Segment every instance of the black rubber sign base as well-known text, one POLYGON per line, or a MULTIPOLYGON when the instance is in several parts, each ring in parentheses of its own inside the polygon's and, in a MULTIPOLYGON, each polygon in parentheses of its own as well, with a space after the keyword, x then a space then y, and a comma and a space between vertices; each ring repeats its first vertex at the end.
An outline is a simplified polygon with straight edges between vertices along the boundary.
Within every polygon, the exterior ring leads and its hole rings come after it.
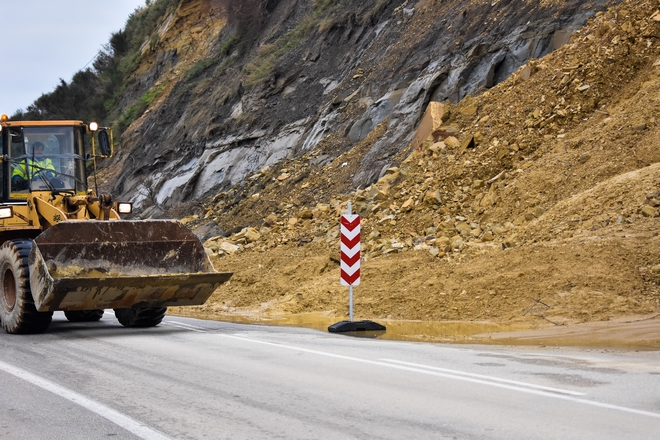
POLYGON ((332 325, 328 327, 328 331, 333 333, 348 332, 373 331, 385 331, 386 327, 378 323, 372 321, 366 320, 361 321, 341 321, 332 325))

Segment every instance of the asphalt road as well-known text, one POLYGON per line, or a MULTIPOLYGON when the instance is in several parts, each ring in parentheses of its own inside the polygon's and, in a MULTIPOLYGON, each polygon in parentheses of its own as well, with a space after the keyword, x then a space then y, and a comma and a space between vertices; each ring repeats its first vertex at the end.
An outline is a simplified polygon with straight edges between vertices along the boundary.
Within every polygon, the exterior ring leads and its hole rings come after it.
POLYGON ((351 337, 304 329, 241 325, 168 316, 160 327, 148 329, 124 329, 109 313, 98 323, 70 323, 58 312, 47 334, 23 336, 0 334, 0 439, 211 439, 234 438, 339 439, 349 438, 492 439, 655 439, 660 437, 660 351, 619 351, 592 349, 532 348, 414 343, 351 337))

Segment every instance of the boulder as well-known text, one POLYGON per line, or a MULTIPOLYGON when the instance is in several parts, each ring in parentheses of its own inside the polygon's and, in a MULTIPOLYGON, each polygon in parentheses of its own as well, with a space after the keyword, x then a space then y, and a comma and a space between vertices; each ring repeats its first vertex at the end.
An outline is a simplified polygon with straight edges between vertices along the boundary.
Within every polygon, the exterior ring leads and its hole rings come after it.
POLYGON ((405 201, 401 207, 401 211, 406 212, 410 211, 414 205, 414 200, 411 198, 409 198, 409 199, 405 201))
POLYGON ((481 239, 484 242, 492 242, 494 239, 494 235, 491 231, 487 231, 482 234, 481 239))
POLYGON ((228 254, 232 254, 238 251, 240 247, 237 245, 227 242, 222 241, 218 245, 218 249, 223 251, 228 254))
POLYGON ((519 81, 526 81, 535 73, 535 69, 528 65, 524 65, 518 72, 515 78, 519 81))
POLYGON ((441 127, 443 122, 449 118, 449 112, 446 110, 445 105, 440 102, 432 102, 429 103, 420 123, 419 124, 411 145, 416 149, 420 148, 424 141, 436 130, 441 127))
POLYGON ((441 194, 439 190, 434 190, 436 191, 429 190, 431 191, 427 191, 424 197, 424 202, 428 205, 441 205, 442 201, 441 194))
POLYGON ((460 235, 455 235, 457 236, 453 236, 450 240, 450 248, 453 249, 461 249, 464 247, 465 243, 463 239, 460 235))
POLYGON ((445 236, 441 236, 436 239, 436 245, 443 247, 450 246, 451 242, 450 238, 449 238, 445 236))
POLYGON ((646 217, 656 217, 657 215, 657 210, 651 206, 649 205, 643 205, 641 209, 641 214, 646 217))
POLYGON ((463 222, 460 222, 456 224, 455 228, 458 233, 463 236, 468 235, 472 232, 472 228, 467 223, 463 222))
POLYGON ((456 137, 452 136, 448 136, 444 141, 445 145, 449 148, 455 149, 461 147, 461 144, 456 137))
POLYGON ((194 229, 193 232, 203 241, 209 240, 210 238, 224 235, 223 231, 216 222, 209 222, 194 229))
POLYGON ((437 154, 446 148, 445 142, 441 141, 433 144, 427 150, 433 154, 437 154))
POLYGON ((261 238, 261 235, 256 229, 252 228, 248 228, 245 232, 245 237, 247 242, 250 243, 255 242, 261 238))

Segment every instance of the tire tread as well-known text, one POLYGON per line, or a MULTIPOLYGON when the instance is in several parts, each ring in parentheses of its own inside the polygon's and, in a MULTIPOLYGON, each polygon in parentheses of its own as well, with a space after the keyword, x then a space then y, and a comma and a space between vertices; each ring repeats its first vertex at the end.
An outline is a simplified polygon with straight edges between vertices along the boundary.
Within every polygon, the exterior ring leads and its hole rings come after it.
POLYGON ((167 307, 148 307, 134 306, 130 308, 114 309, 117 320, 125 327, 139 327, 143 328, 156 326, 161 323, 167 310, 167 307))
POLYGON ((2 327, 9 333, 23 334, 36 333, 43 333, 48 327, 52 320, 52 312, 37 312, 30 288, 28 258, 32 247, 33 241, 26 239, 16 239, 5 242, 2 247, 6 246, 11 247, 10 251, 17 264, 17 270, 14 274, 18 288, 15 307, 19 307, 18 314, 14 322, 2 322, 2 327))

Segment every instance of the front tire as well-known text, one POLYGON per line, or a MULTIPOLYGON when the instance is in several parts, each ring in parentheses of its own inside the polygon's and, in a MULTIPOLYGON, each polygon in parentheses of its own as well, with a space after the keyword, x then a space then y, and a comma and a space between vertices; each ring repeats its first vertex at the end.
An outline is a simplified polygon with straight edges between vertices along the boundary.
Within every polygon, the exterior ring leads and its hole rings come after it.
POLYGON ((104 309, 95 309, 93 310, 71 311, 64 311, 66 318, 71 322, 94 322, 100 320, 104 314, 104 309))
POLYGON ((146 307, 134 306, 130 308, 114 309, 117 320, 125 327, 154 327, 161 323, 167 310, 167 307, 146 307))
POLYGON ((37 312, 30 288, 29 277, 28 257, 32 246, 32 240, 17 239, 4 242, 0 248, 0 321, 3 328, 7 333, 15 334, 38 333, 44 332, 48 327, 52 319, 52 312, 37 312))

